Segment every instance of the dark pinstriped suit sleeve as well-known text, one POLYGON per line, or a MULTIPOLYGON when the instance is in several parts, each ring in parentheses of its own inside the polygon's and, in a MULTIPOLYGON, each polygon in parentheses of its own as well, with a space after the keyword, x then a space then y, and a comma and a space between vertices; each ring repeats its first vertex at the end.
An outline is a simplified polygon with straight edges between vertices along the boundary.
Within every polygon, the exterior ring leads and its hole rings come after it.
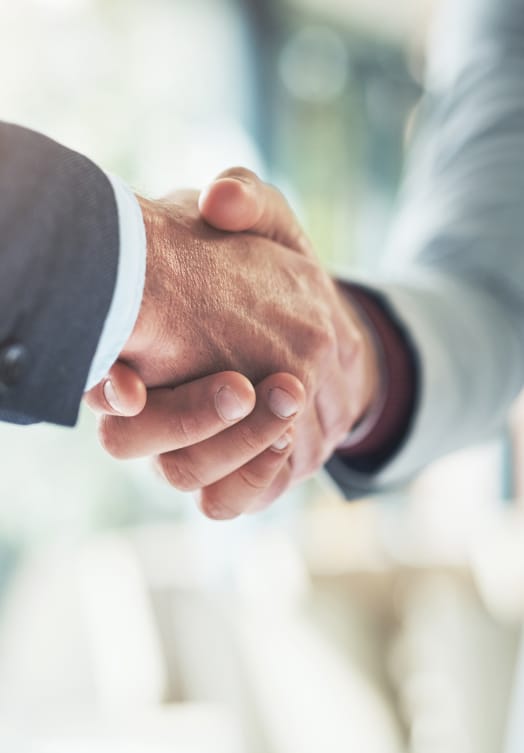
POLYGON ((86 158, 41 135, 17 126, 0 123, 0 420, 22 423, 45 421, 66 425, 75 424, 88 372, 112 298, 116 277, 119 249, 118 214, 112 187, 103 172, 86 158))

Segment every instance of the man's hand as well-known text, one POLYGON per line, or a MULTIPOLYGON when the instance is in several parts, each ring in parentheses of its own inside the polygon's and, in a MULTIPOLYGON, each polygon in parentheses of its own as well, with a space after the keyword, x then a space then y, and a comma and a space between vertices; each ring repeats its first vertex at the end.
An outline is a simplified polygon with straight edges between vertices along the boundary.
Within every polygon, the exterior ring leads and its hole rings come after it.
MULTIPOLYGON (((271 373, 286 372, 295 375, 307 390, 308 434, 316 431, 327 440, 297 458, 297 476, 302 476, 325 460, 355 422, 362 416, 373 398, 374 385, 368 363, 373 354, 360 321, 343 294, 310 253, 299 253, 253 233, 225 234, 207 225, 199 214, 196 195, 178 191, 167 203, 142 202, 148 235, 148 266, 143 305, 134 331, 121 356, 141 376, 148 387, 176 385, 222 370, 236 370, 256 384, 271 373)), ((261 201, 264 216, 255 224, 271 226, 264 218, 279 217, 285 227, 297 225, 279 193, 260 184, 249 185, 248 174, 242 173, 242 187, 248 187, 252 201, 261 201), (285 222, 285 211, 292 222, 285 222)), ((208 194, 207 202, 216 204, 221 191, 230 191, 231 179, 221 179, 208 194)))
MULTIPOLYGON (((145 410, 134 417, 117 416, 105 397, 102 384, 87 394, 86 401, 96 412, 104 412, 100 422, 99 431, 102 444, 113 457, 124 459, 155 455, 158 469, 173 486, 184 491, 199 491, 200 507, 210 517, 222 519, 235 517, 242 512, 265 506, 283 491, 291 482, 292 470, 289 460, 294 444, 294 421, 303 409, 305 402, 304 389, 297 379, 287 374, 275 374, 263 380, 255 390, 246 378, 235 372, 222 372, 173 388, 150 390, 145 410)), ((127 366, 119 365, 112 368, 111 378, 123 393, 132 388, 137 377, 127 366)), ((131 406, 130 398, 118 398, 131 406)))
POLYGON ((372 403, 377 388, 375 354, 364 327, 343 293, 318 265, 287 203, 277 191, 259 182, 250 172, 234 170, 222 176, 199 198, 202 216, 216 227, 238 231, 236 235, 226 235, 206 225, 198 214, 195 195, 178 193, 171 198, 174 203, 143 203, 149 242, 148 270, 144 300, 138 323, 122 356, 142 377, 149 386, 187 384, 174 390, 152 391, 146 409, 133 420, 105 418, 102 425, 103 443, 116 456, 156 454, 166 477, 178 488, 189 488, 188 475, 193 478, 192 486, 202 488, 202 509, 214 517, 231 517, 254 505, 264 505, 278 495, 286 485, 317 470, 372 403), (208 420, 205 436, 188 434, 182 446, 179 437, 171 437, 165 426, 176 424, 181 405, 197 408, 190 395, 210 386, 206 381, 186 383, 225 369, 236 369, 257 385, 257 406, 253 414, 233 427, 252 446, 249 459, 235 441, 228 443, 228 429, 200 416, 200 428, 208 420), (233 478, 245 477, 246 463, 264 455, 275 438, 265 430, 284 432, 267 407, 270 389, 264 380, 269 374, 284 371, 293 376, 305 386, 304 404, 287 418, 296 419, 295 438, 285 451, 291 456, 270 484, 242 498, 233 478), (185 389, 183 402, 173 396, 185 389), (186 449, 197 442, 198 452, 186 449))

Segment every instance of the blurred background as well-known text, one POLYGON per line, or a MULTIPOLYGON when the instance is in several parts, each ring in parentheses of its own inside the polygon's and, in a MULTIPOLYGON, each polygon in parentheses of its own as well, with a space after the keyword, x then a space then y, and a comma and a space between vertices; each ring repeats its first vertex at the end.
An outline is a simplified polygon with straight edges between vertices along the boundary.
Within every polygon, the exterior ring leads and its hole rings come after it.
MULTIPOLYGON (((524 659, 519 661, 524 599, 524 520, 519 497, 524 490, 517 468, 524 457, 523 407, 516 407, 515 420, 498 441, 435 464, 414 485, 391 497, 346 504, 321 477, 297 489, 264 514, 223 524, 203 520, 191 499, 163 486, 146 464, 113 462, 98 448, 93 418, 84 412, 78 429, 0 427, 0 750, 10 753, 340 753, 495 753, 524 750, 518 710, 524 701, 524 659)), ((201 187, 223 168, 240 163, 256 170, 286 191, 327 266, 373 276, 387 237, 413 114, 423 92, 425 39, 439 0, 99 0, 16 0, 0 9, 0 117, 40 130, 85 154, 147 195, 158 196, 177 186, 201 187)))

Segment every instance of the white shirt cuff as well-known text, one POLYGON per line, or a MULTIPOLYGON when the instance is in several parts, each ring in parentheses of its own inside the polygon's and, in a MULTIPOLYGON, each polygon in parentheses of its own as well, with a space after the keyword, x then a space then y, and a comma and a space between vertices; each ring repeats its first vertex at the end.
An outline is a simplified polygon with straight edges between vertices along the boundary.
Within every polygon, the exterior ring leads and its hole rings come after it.
POLYGON ((113 297, 90 370, 85 389, 89 390, 103 379, 117 359, 130 336, 136 323, 142 300, 145 280, 147 247, 145 230, 141 208, 135 196, 128 186, 119 177, 108 175, 114 191, 118 211, 120 247, 118 269, 113 297))

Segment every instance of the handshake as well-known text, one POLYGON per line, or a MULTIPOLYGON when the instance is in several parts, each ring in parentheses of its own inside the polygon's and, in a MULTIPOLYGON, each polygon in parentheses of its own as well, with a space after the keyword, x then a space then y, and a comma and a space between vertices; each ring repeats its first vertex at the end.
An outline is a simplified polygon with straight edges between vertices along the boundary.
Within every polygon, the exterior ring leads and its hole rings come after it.
POLYGON ((221 175, 203 194, 179 191, 162 201, 140 200, 147 236, 147 268, 143 300, 134 330, 107 378, 85 395, 86 403, 100 415, 99 430, 102 446, 117 459, 153 456, 157 467, 170 484, 180 490, 197 492, 201 510, 209 517, 222 520, 265 508, 292 484, 314 473, 334 452, 351 430, 373 412, 381 399, 379 365, 373 336, 348 291, 322 270, 300 226, 282 195, 246 170, 236 168, 221 175))

